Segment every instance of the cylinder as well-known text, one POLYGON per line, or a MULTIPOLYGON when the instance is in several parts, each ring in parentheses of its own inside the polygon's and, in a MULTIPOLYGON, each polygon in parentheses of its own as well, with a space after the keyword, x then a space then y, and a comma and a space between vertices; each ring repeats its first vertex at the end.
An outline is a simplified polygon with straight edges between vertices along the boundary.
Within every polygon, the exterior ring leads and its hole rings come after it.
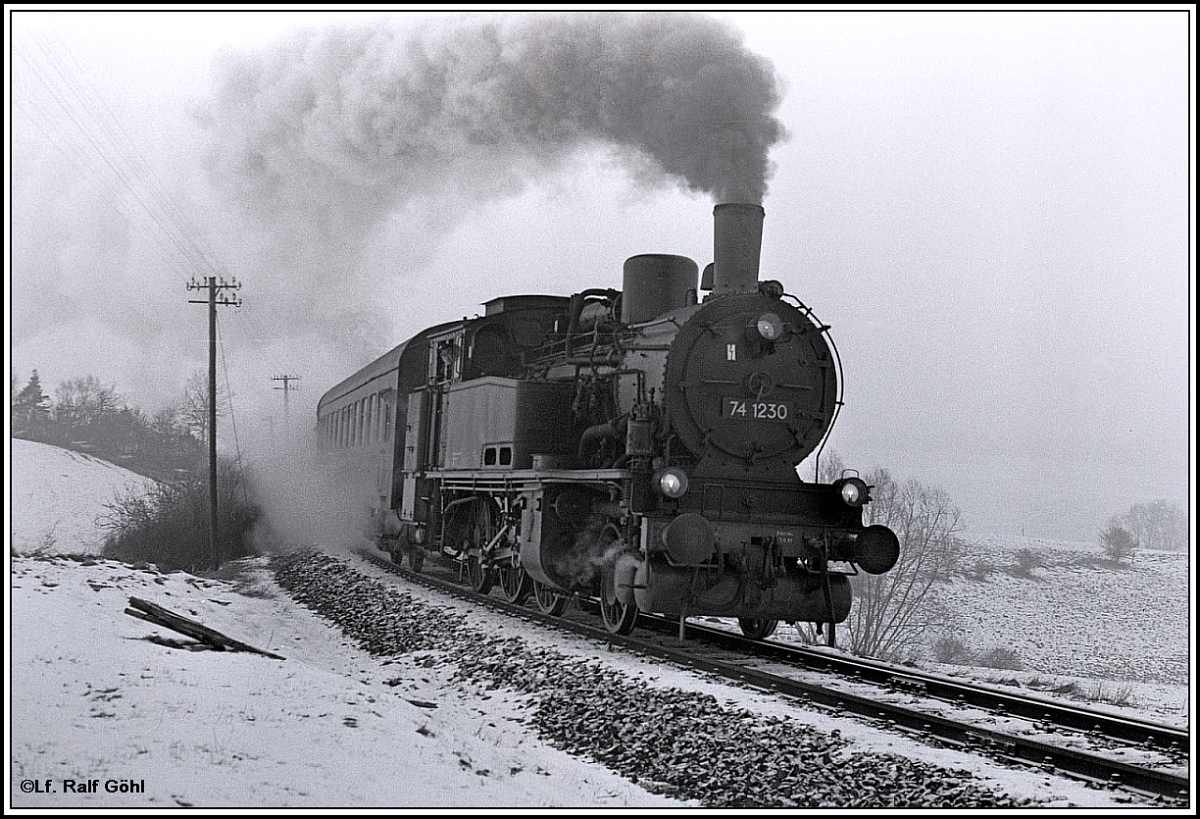
POLYGON ((735 203, 715 205, 714 212, 714 295, 733 293, 751 293, 757 291, 759 272, 763 223, 766 211, 759 205, 735 203))
POLYGON ((651 320, 670 310, 688 305, 690 292, 695 291, 699 266, 690 258, 668 254, 644 254, 628 258, 624 265, 623 285, 624 289, 621 300, 621 321, 625 324, 633 324, 651 320))

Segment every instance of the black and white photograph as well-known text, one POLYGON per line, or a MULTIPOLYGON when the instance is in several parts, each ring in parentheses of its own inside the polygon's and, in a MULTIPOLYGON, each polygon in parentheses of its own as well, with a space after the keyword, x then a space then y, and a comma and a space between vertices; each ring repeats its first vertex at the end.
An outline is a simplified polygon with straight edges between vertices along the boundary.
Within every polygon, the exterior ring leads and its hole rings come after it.
POLYGON ((672 813, 731 810, 1194 814, 1194 543, 1194 5, 1002 6, 537 6, 6 4, 6 300, 8 307, 6 813, 231 811, 672 813))

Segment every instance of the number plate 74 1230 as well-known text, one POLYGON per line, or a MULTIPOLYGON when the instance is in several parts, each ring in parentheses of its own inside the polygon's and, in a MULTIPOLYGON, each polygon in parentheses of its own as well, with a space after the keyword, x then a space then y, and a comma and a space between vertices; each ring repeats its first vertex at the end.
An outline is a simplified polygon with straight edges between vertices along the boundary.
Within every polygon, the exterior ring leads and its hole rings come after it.
POLYGON ((723 398, 721 416, 746 420, 785 421, 792 415, 792 408, 789 402, 778 402, 747 400, 731 398, 723 398))

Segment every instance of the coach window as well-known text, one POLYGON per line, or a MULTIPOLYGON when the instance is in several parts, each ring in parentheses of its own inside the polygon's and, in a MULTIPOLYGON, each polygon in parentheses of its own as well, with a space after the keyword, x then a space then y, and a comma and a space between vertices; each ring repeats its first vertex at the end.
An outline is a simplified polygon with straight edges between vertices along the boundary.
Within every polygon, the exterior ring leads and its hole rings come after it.
POLYGON ((501 466, 510 466, 512 463, 512 447, 505 446, 500 447, 499 460, 501 466))

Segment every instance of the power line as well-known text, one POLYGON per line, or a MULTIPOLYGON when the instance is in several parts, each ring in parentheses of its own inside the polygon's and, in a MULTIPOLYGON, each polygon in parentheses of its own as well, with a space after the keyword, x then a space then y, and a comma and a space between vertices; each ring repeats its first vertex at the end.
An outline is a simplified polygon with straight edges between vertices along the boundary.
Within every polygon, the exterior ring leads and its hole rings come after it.
POLYGON ((198 270, 221 274, 222 268, 217 255, 189 221, 187 215, 156 175, 104 98, 61 40, 55 46, 46 37, 30 36, 36 51, 15 51, 20 66, 27 68, 15 85, 22 92, 14 95, 15 106, 23 111, 35 127, 76 167, 91 185, 102 188, 101 195, 122 214, 130 224, 144 232, 173 267, 183 272, 198 270))

